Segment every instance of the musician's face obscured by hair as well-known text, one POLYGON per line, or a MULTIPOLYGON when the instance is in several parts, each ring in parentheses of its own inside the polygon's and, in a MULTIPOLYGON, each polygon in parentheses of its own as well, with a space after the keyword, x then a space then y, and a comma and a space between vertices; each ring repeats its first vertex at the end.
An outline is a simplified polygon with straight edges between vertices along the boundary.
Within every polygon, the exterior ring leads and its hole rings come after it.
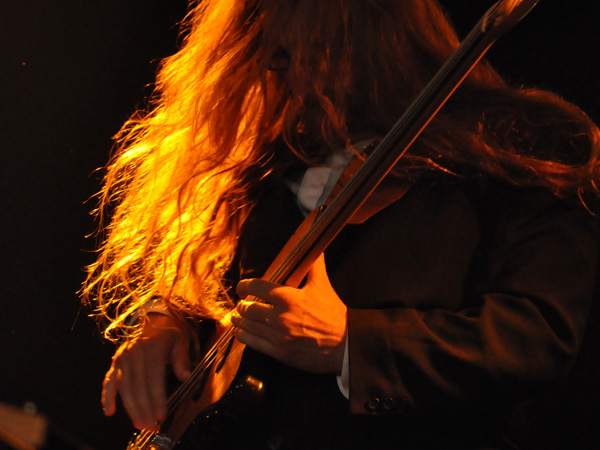
POLYGON ((283 46, 279 46, 273 55, 270 63, 268 67, 268 70, 276 72, 283 72, 287 70, 289 66, 290 60, 290 56, 287 50, 283 46))

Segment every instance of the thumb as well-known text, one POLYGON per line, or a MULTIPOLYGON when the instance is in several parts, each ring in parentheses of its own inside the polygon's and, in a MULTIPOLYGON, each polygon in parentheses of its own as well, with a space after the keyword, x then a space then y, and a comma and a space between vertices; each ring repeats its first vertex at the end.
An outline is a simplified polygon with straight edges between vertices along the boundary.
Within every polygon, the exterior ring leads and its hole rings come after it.
POLYGON ((317 259, 316 259, 308 273, 306 283, 308 285, 317 285, 325 283, 329 284, 328 274, 327 276, 324 254, 325 253, 321 253, 317 259))
POLYGON ((179 336, 176 340, 172 352, 172 365, 173 371, 178 380, 182 382, 186 380, 191 374, 191 362, 189 354, 189 340, 184 336, 179 336))

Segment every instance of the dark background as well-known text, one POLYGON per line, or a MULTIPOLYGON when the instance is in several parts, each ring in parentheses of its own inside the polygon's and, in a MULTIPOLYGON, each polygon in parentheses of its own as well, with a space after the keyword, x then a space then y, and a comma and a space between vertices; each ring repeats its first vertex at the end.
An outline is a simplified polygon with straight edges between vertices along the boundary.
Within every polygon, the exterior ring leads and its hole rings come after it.
MULTIPOLYGON (((124 449, 131 430, 122 413, 108 420, 102 416, 99 399, 101 382, 114 348, 102 341, 86 311, 80 311, 77 292, 84 277, 82 268, 93 260, 94 238, 84 239, 96 227, 89 213, 95 202, 83 203, 98 190, 100 173, 93 171, 107 162, 112 135, 149 93, 158 60, 174 51, 177 38, 176 22, 186 13, 185 0, 104 0, 100 2, 76 0, 0 0, 0 402, 19 406, 30 400, 58 428, 99 450, 124 449)), ((495 46, 489 57, 512 82, 552 89, 585 109, 596 121, 600 121, 599 61, 600 34, 595 26, 600 13, 600 1, 544 0, 520 26, 495 46)), ((535 438, 526 438, 530 448, 599 449, 600 417, 596 405, 600 397, 590 381, 599 373, 592 357, 585 358, 580 365, 572 386, 549 400, 533 413, 532 426, 535 438)), ((477 0, 449 0, 445 1, 463 35, 492 2, 477 0)))

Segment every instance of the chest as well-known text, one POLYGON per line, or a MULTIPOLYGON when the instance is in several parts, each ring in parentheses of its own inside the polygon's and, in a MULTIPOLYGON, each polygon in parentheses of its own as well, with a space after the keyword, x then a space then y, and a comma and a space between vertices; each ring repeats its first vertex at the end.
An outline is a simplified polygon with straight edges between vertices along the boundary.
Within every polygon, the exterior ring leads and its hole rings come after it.
POLYGON ((399 200, 360 225, 347 225, 326 253, 330 279, 339 296, 352 308, 406 307, 458 309, 468 294, 469 275, 477 259, 478 247, 481 237, 480 219, 475 202, 466 191, 451 189, 421 189, 416 187, 399 200))

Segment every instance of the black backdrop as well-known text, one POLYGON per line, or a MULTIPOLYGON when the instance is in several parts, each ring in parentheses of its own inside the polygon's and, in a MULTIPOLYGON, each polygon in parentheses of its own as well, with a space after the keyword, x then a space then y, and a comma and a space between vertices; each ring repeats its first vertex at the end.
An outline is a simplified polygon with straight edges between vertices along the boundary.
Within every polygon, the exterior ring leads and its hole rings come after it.
MULTIPOLYGON (((84 238, 95 226, 88 213, 95 203, 84 203, 99 187, 99 175, 92 172, 106 162, 111 143, 110 137, 148 93, 159 58, 174 51, 176 40, 176 23, 186 12, 185 0, 104 0, 100 3, 71 0, 0 0, 0 403, 19 405, 31 400, 55 425, 98 450, 123 448, 131 429, 122 413, 109 420, 102 417, 99 400, 101 381, 114 347, 103 342, 85 311, 79 314, 77 291, 83 278, 82 267, 91 261, 95 240, 84 238)), ((598 51, 600 35, 596 28, 600 2, 592 1, 544 0, 518 28, 496 45, 489 56, 512 82, 551 88, 587 110, 592 117, 600 121, 598 51)), ((600 448, 593 426, 600 418, 593 405, 600 397, 587 398, 592 391, 580 386, 598 372, 588 359, 575 389, 548 402, 544 411, 534 423, 540 448, 600 448)), ((449 0, 445 1, 462 35, 492 2, 477 0, 449 0)))

